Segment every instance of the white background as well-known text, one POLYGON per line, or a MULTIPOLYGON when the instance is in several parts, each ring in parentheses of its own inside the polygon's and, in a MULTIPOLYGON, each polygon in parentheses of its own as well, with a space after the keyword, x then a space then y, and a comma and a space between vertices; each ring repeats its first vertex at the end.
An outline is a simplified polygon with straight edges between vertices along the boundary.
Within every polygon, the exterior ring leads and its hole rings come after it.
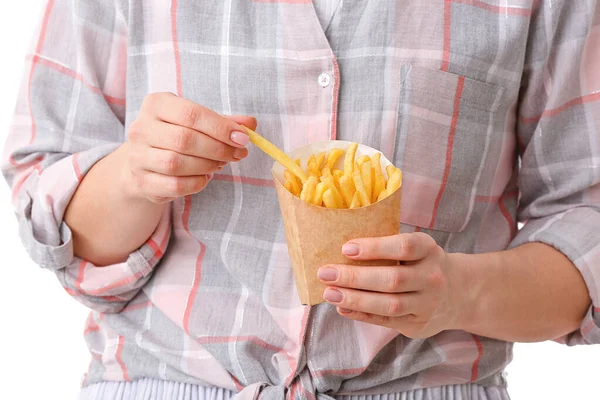
MULTIPOLYGON (((83 338, 83 326, 87 310, 65 293, 52 273, 40 269, 29 260, 17 235, 17 226, 10 203, 10 192, 4 181, 0 181, 0 361, 0 399, 76 399, 81 377, 87 368, 89 359, 83 338)), ((550 399, 600 399, 598 386, 600 357, 600 346, 584 346, 571 348, 553 343, 515 345, 515 362, 509 367, 509 390, 513 400, 550 399)), ((0 16, 0 147, 3 147, 23 66, 25 52, 42 5, 43 0, 29 0, 21 2, 13 1, 4 2, 0 16)))

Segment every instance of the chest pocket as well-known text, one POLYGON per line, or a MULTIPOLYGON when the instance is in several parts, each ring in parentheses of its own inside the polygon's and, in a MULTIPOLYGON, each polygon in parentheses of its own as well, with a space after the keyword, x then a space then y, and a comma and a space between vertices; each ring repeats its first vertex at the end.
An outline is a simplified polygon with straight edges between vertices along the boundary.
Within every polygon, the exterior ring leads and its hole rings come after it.
POLYGON ((488 159, 491 152, 497 152, 501 145, 504 124, 497 112, 504 92, 504 88, 443 71, 414 66, 408 66, 401 85, 394 156, 395 163, 401 166, 404 172, 403 199, 401 218, 403 223, 423 228, 451 232, 461 232, 469 222, 474 206, 476 196, 486 190, 494 173, 488 159))

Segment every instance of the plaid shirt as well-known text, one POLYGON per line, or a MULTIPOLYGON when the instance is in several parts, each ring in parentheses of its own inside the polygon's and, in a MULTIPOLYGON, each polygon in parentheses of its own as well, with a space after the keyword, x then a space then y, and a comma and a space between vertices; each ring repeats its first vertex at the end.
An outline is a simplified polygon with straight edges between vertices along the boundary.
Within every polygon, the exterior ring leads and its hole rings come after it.
POLYGON ((530 242, 544 242, 563 252, 580 269, 594 301, 580 329, 564 339, 567 344, 600 343, 600 18, 600 0, 528 0, 342 1, 324 32, 310 0, 142 1, 49 0, 35 36, 1 167, 11 187, 22 240, 34 261, 55 272, 68 293, 92 309, 84 332, 93 359, 84 384, 107 380, 130 380, 146 377, 218 386, 244 392, 314 398, 315 393, 380 393, 471 382, 487 385, 504 385, 502 371, 511 358, 511 344, 458 331, 447 331, 426 340, 410 340, 394 331, 341 318, 330 304, 302 307, 295 291, 279 209, 270 174, 271 160, 255 149, 246 160, 229 166, 201 193, 174 201, 150 239, 123 263, 100 268, 73 256, 70 228, 62 221, 65 209, 83 176, 94 164, 126 140, 128 125, 135 119, 146 94, 168 90, 224 114, 256 115, 260 132, 286 151, 310 142, 335 138, 356 141, 380 149, 404 171, 403 232, 426 231, 448 252, 476 253, 498 251, 530 242))

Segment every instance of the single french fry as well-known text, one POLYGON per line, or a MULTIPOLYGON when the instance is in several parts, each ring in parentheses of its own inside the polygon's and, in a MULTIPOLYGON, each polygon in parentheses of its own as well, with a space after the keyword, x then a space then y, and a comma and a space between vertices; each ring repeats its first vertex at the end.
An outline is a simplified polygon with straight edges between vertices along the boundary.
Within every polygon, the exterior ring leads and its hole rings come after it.
POLYGON ((346 152, 344 163, 344 175, 350 177, 352 177, 352 175, 354 171, 354 164, 356 152, 358 147, 358 142, 354 142, 349 145, 349 146, 346 152))
POLYGON ((347 207, 341 194, 339 191, 338 187, 336 185, 333 177, 329 177, 325 178, 321 177, 322 181, 323 182, 327 185, 329 190, 331 190, 331 191, 338 206, 337 208, 345 208, 347 207))
POLYGON ((381 161, 381 153, 375 153, 371 158, 373 168, 375 169, 375 174, 382 174, 381 161))
POLYGON ((321 171, 321 176, 326 177, 331 177, 332 175, 330 167, 327 165, 323 167, 321 171))
POLYGON ((341 188, 339 180, 340 177, 335 174, 332 175, 332 180, 335 187, 340 196, 337 196, 336 192, 334 192, 334 194, 338 203, 339 208, 347 208, 348 204, 346 203, 345 202, 344 198, 341 192, 341 188), (340 203, 339 201, 341 198, 342 202, 340 203))
POLYGON ((372 202, 376 202, 377 197, 374 195, 376 183, 376 173, 374 168, 372 166, 371 169, 371 177, 370 175, 372 187, 371 196, 371 200, 372 202))
POLYGON ((294 188, 294 192, 292 193, 297 193, 297 195, 299 195, 302 189, 303 184, 299 178, 291 172, 288 169, 284 170, 284 176, 286 180, 291 182, 294 188))
POLYGON ((300 158, 297 158, 295 161, 296 164, 301 167, 301 163, 300 158))
POLYGON ((316 158, 314 154, 310 156, 307 162, 307 170, 318 170, 316 158))
POLYGON ((383 200, 384 199, 389 196, 389 192, 385 189, 380 192, 380 193, 377 200, 378 202, 383 200))
POLYGON ((369 156, 368 155, 364 155, 360 157, 356 160, 356 162, 359 167, 366 162, 371 160, 369 156))
POLYGON ((371 162, 370 160, 363 163, 360 168, 361 179, 365 188, 365 192, 371 202, 373 190, 373 185, 371 173, 372 168, 371 166, 371 162))
POLYGON ((340 180, 339 182, 340 177, 335 175, 332 176, 333 182, 336 188, 337 188, 339 192, 341 188, 340 185, 340 180))
POLYGON ((340 191, 346 204, 349 208, 352 203, 353 197, 355 192, 354 189, 354 184, 353 186, 352 181, 349 177, 343 176, 339 179, 340 191))
MULTIPOLYGON (((341 170, 334 170, 333 173, 334 177, 338 178, 337 179, 337 181, 338 183, 342 176, 344 176, 344 172, 341 170)), ((352 193, 354 193, 356 190, 352 177, 349 177, 349 181, 351 188, 352 193)))
POLYGON ((344 154, 344 150, 337 148, 335 148, 330 151, 327 156, 326 165, 331 169, 333 169, 339 158, 344 154))
POLYGON ((323 194, 323 202, 327 208, 337 209, 338 207, 335 197, 331 189, 327 189, 323 194))
POLYGON ((302 190, 300 194, 300 199, 306 202, 312 202, 314 199, 314 195, 317 183, 318 183, 317 178, 313 176, 310 176, 304 184, 302 190))
POLYGON ((353 209, 354 208, 359 208, 361 205, 360 201, 360 197, 359 192, 354 192, 354 194, 349 208, 353 209))
POLYGON ((284 187, 291 193, 296 196, 300 195, 299 194, 296 190, 296 189, 292 183, 292 181, 286 180, 284 184, 284 187))
POLYGON ((313 202, 314 205, 321 206, 323 202, 323 195, 324 193, 328 188, 327 184, 323 182, 319 182, 316 187, 313 202))
POLYGON ((321 175, 321 172, 318 170, 310 169, 306 172, 308 172, 309 177, 312 176, 318 179, 321 175))
POLYGON ((392 174, 392 175, 388 180, 386 188, 390 195, 391 194, 397 190, 401 185, 402 175, 401 171, 399 169, 395 169, 395 170, 392 174))
POLYGON ((315 176, 316 178, 320 178, 321 174, 321 172, 318 166, 317 161, 315 155, 310 155, 312 156, 308 159, 307 166, 307 171, 310 176, 315 176))
POLYGON ((359 194, 361 203, 362 206, 366 206, 371 204, 370 198, 366 191, 364 184, 361 177, 361 173, 359 171, 355 171, 353 174, 353 179, 356 189, 356 190, 359 194))
POLYGON ((393 173, 396 168, 396 167, 392 165, 387 165, 389 166, 386 166, 387 179, 389 180, 391 177, 393 173))
POLYGON ((316 160, 317 167, 320 171, 322 167, 323 167, 326 154, 325 152, 321 152, 317 154, 316 159, 316 160))
MULTIPOLYGON (((291 179, 288 179, 285 181, 290 183, 291 190, 289 191, 296 196, 298 197, 300 195, 302 188, 302 183, 297 183, 299 182, 295 179, 289 180, 291 179)), ((294 176, 294 178, 298 178, 296 177, 294 176)))
POLYGON ((386 182, 384 177, 382 173, 380 172, 381 173, 376 173, 375 180, 375 185, 373 189, 373 201, 377 201, 379 200, 379 196, 381 192, 385 190, 386 182))
POLYGON ((250 141, 269 156, 291 171, 295 175, 304 183, 308 178, 307 174, 286 154, 266 139, 247 127, 244 127, 248 133, 250 141))

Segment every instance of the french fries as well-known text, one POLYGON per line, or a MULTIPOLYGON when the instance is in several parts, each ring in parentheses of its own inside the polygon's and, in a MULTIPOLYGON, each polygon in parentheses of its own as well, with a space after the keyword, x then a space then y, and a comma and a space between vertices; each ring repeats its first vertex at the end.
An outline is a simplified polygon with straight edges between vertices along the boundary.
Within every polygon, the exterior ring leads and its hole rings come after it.
POLYGON ((402 183, 402 172, 393 165, 388 165, 384 170, 381 165, 381 153, 376 153, 370 157, 366 155, 356 157, 358 143, 354 143, 349 146, 347 151, 337 148, 333 149, 327 154, 322 152, 308 158, 306 168, 307 180, 303 183, 299 177, 289 170, 284 170, 285 188, 300 199, 314 205, 338 209, 352 209, 367 206, 382 200, 398 189, 402 183), (336 164, 344 154, 345 153, 343 169, 337 169, 336 164))
MULTIPOLYGON (((313 155, 307 160, 306 169, 307 180, 304 182, 289 169, 284 171, 285 182, 284 187, 293 194, 302 200, 314 205, 337 209, 352 209, 367 206, 382 200, 402 186, 402 171, 391 164, 383 170, 381 163, 381 153, 376 153, 370 157, 366 155, 356 156, 358 144, 353 142, 346 151, 337 148, 333 149, 327 154, 323 152, 313 155), (343 155, 343 169, 336 168, 336 164, 343 155)), ((300 165, 298 159, 295 164, 300 165)))
POLYGON ((393 165, 387 165, 384 172, 381 163, 381 153, 376 153, 371 156, 363 155, 357 157, 358 143, 351 143, 345 151, 339 148, 331 149, 328 153, 322 152, 313 155, 307 160, 306 171, 301 166, 300 159, 293 160, 278 148, 255 132, 246 128, 250 137, 250 141, 275 160, 285 167, 284 174, 284 187, 295 196, 308 203, 319 206, 335 209, 355 208, 364 207, 383 200, 401 187, 402 183, 402 171, 393 165), (344 156, 342 169, 335 168, 342 156, 344 156))

